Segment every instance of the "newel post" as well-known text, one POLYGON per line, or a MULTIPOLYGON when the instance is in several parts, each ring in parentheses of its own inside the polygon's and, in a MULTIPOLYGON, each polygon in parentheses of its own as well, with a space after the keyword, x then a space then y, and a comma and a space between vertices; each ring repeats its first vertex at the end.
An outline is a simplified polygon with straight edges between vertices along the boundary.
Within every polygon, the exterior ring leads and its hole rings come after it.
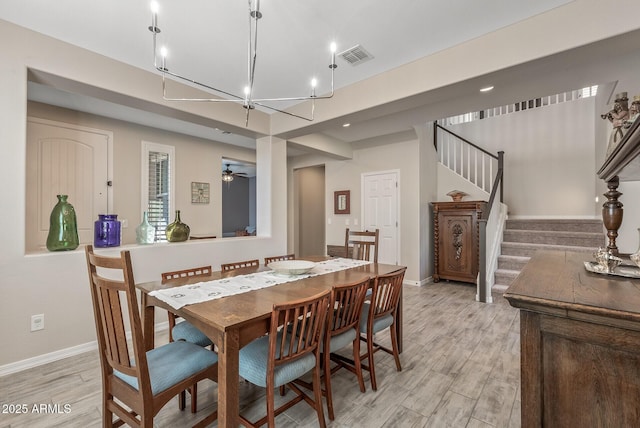
POLYGON ((504 151, 498 151, 498 171, 502 171, 502 174, 500 174, 500 202, 503 203, 503 197, 504 191, 503 193, 504 173, 504 151))
POLYGON ((478 246, 479 265, 477 287, 477 299, 479 302, 488 303, 491 295, 489 291, 487 294, 487 288, 486 273, 487 269, 486 264, 487 257, 486 248, 486 235, 487 219, 484 218, 484 213, 483 214, 483 218, 478 219, 479 247, 478 246))

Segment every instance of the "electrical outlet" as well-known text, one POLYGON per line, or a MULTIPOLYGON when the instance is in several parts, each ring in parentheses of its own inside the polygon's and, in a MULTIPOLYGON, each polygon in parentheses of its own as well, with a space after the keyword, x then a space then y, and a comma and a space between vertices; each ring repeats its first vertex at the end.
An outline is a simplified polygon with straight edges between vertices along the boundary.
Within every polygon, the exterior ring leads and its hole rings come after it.
POLYGON ((123 219, 122 218, 121 223, 122 228, 127 228, 128 226, 128 221, 127 219, 123 219))
POLYGON ((345 219, 345 225, 348 226, 350 225, 350 221, 349 219, 345 219))
POLYGON ((31 332, 36 331, 45 329, 44 328, 44 314, 39 314, 35 315, 31 315, 31 332))

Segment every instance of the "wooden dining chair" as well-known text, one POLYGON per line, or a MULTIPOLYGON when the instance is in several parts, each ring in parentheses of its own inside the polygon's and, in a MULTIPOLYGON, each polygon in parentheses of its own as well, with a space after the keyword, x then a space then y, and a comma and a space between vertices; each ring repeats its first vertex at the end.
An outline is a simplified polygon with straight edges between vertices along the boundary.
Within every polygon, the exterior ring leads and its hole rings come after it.
MULTIPOLYGON (((95 254, 92 245, 87 245, 85 250, 97 335, 102 375, 102 411, 104 427, 116 427, 126 423, 130 426, 153 427, 153 418, 169 400, 192 385, 204 379, 217 380, 217 355, 197 345, 183 341, 170 343, 145 352, 141 321, 129 251, 121 251, 120 257, 106 257, 95 254), (131 330, 131 343, 127 340, 126 317, 131 330), (123 279, 110 279, 117 276, 123 279), (114 413, 118 419, 113 421, 114 413)), ((206 418, 216 418, 217 412, 206 418)))
POLYGON ((259 267, 259 261, 259 259, 252 260, 236 262, 231 263, 221 264, 221 270, 222 272, 226 272, 237 269, 249 267, 259 267))
POLYGON ((327 290, 310 298, 274 305, 271 315, 269 334, 253 341, 239 351, 239 372, 241 377, 254 384, 266 388, 267 415, 256 422, 252 423, 240 415, 241 422, 248 427, 258 427, 266 423, 271 427, 275 427, 275 417, 297 403, 303 400, 315 409, 320 427, 325 428, 325 423, 321 387, 321 362, 319 344, 322 339, 321 335, 324 328, 330 300, 331 291, 327 290), (283 385, 289 386, 296 394, 294 398, 275 409, 275 389, 283 385), (313 369, 313 399, 292 382, 313 369))
MULTIPOLYGON (((333 286, 331 293, 330 302, 326 325, 322 342, 320 346, 323 362, 323 376, 325 387, 322 391, 326 398, 329 418, 335 420, 333 405, 331 385, 331 375, 343 367, 351 371, 356 375, 361 392, 365 392, 365 387, 360 358, 360 325, 362 309, 371 280, 368 276, 356 282, 333 286), (334 353, 349 345, 353 345, 353 359, 334 353), (333 360, 337 365, 332 369, 330 364, 333 360)), ((296 380, 295 383, 311 390, 314 384, 301 380, 296 380)), ((280 395, 284 395, 283 390, 280 395)))
POLYGON ((349 254, 350 248, 352 252, 351 258, 355 259, 372 261, 377 264, 378 260, 379 234, 379 229, 377 229, 373 232, 367 231, 353 231, 347 228, 345 234, 345 255, 349 254), (372 256, 374 260, 370 260, 372 256))
POLYGON ((366 358, 367 364, 362 364, 362 368, 369 371, 373 390, 377 390, 374 362, 374 352, 382 350, 394 356, 397 371, 401 371, 396 324, 398 320, 398 313, 403 279, 405 274, 406 268, 386 275, 380 275, 375 279, 372 292, 363 306, 360 327, 360 338, 367 343, 367 353, 360 356, 362 360, 366 358), (391 338, 392 350, 374 342, 374 334, 389 328, 391 338))
POLYGON ((274 262, 278 261, 295 260, 295 254, 289 254, 285 255, 268 257, 264 257, 264 265, 266 266, 271 263, 274 262))
POLYGON ((323 344, 321 350, 323 355, 325 388, 324 393, 326 397, 329 419, 335 420, 331 387, 331 375, 341 367, 347 368, 356 374, 361 392, 365 392, 365 388, 360 359, 360 328, 361 314, 367 290, 370 284, 370 278, 368 277, 352 283, 333 286, 332 291, 329 310, 323 344), (353 347, 354 366, 343 364, 343 359, 334 352, 347 347, 351 343, 353 347), (330 366, 331 359, 338 364, 333 371, 330 366))
MULTIPOLYGON (((177 322, 179 317, 168 310, 169 336, 169 342, 180 341, 180 340, 193 343, 199 346, 205 347, 213 345, 212 341, 201 331, 186 320, 177 322)), ((171 280, 179 278, 202 277, 206 280, 206 277, 211 277, 212 271, 211 266, 198 267, 177 271, 165 272, 161 274, 163 284, 171 280)), ((197 412, 197 383, 188 389, 191 396, 191 413, 197 412)), ((186 403, 186 395, 184 391, 179 395, 179 406, 180 410, 184 410, 186 403)))
MULTIPOLYGON (((211 340, 203 333, 187 321, 177 322, 178 316, 168 311, 169 331, 169 340, 172 341, 182 340, 200 345, 204 347, 208 346, 212 344, 211 340)), ((211 266, 205 266, 177 271, 165 272, 161 274, 163 284, 173 279, 195 277, 203 277, 204 281, 207 277, 211 277, 212 271, 211 266)))

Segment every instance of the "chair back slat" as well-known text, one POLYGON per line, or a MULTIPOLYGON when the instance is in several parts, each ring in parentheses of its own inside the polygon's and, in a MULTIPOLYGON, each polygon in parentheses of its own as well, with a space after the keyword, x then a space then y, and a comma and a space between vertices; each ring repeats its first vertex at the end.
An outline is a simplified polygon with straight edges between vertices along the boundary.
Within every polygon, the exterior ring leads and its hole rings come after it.
POLYGON ((265 266, 273 262, 279 261, 294 260, 295 260, 295 254, 289 254, 285 255, 268 257, 264 257, 264 262, 265 266))
POLYGON ((370 277, 366 277, 358 281, 347 284, 333 286, 328 316, 327 329, 326 335, 328 340, 333 336, 340 334, 352 328, 357 328, 360 322, 361 311, 370 281, 370 277))
POLYGON ((328 290, 308 299, 300 300, 280 305, 274 305, 271 318, 269 352, 269 370, 273 371, 276 366, 299 358, 312 352, 317 352, 328 310, 331 291, 328 290))
POLYGON ((237 269, 251 267, 259 267, 259 261, 260 260, 256 259, 255 260, 251 260, 229 263, 225 264, 221 264, 221 272, 225 272, 237 269))
POLYGON ((162 278, 162 284, 173 279, 194 277, 205 276, 211 276, 212 272, 211 266, 204 266, 202 267, 190 268, 188 269, 169 272, 164 272, 161 274, 162 278))
POLYGON ((109 375, 115 370, 137 378, 143 394, 151 394, 147 363, 143 342, 142 329, 130 255, 128 251, 121 251, 120 257, 108 257, 96 255, 91 245, 87 245, 85 250, 87 261, 101 363, 104 376, 109 375), (127 340, 126 333, 127 324, 124 319, 128 319, 132 335, 131 346, 127 340))
POLYGON ((126 333, 124 320, 122 316, 123 312, 120 299, 120 293, 117 289, 105 287, 100 289, 100 312, 103 319, 103 328, 105 337, 108 344, 106 351, 106 356, 111 366, 119 370, 124 372, 131 368, 131 370, 128 374, 135 375, 135 370, 132 369, 132 362, 129 353, 129 347, 126 338, 126 333), (124 340, 120 339, 124 337, 124 340))
POLYGON ((402 284, 406 268, 399 271, 385 275, 381 275, 377 277, 374 283, 371 300, 370 315, 370 319, 382 317, 395 311, 398 305, 402 284))
POLYGON ((377 263, 378 259, 379 235, 379 229, 377 229, 373 232, 365 231, 352 231, 347 227, 345 234, 345 255, 349 255, 349 248, 352 248, 352 259, 374 261, 372 262, 377 263))

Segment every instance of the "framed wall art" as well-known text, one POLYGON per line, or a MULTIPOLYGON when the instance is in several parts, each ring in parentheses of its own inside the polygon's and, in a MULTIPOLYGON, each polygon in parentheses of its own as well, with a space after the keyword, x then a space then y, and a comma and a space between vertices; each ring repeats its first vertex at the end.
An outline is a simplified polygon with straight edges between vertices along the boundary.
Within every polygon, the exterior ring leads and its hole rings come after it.
POLYGON ((344 190, 342 191, 334 191, 334 214, 350 214, 350 190, 344 190))
POLYGON ((203 182, 192 182, 191 187, 192 203, 204 204, 208 204, 210 201, 210 184, 203 182))

